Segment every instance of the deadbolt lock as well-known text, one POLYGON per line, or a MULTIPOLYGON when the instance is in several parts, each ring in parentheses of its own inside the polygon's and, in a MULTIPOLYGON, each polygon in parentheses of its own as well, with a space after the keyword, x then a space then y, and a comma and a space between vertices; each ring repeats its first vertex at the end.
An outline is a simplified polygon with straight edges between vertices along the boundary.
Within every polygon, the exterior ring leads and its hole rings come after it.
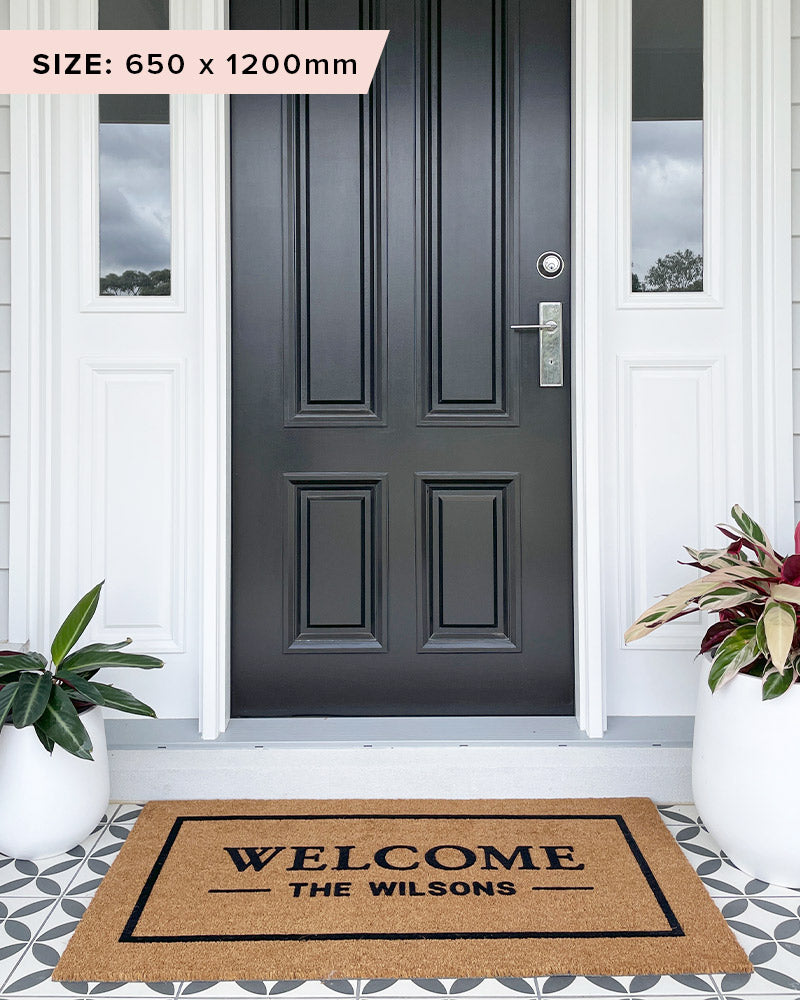
POLYGON ((561 255, 554 251, 546 251, 539 256, 537 263, 537 269, 540 275, 546 278, 554 278, 561 274, 564 268, 564 261, 561 255))

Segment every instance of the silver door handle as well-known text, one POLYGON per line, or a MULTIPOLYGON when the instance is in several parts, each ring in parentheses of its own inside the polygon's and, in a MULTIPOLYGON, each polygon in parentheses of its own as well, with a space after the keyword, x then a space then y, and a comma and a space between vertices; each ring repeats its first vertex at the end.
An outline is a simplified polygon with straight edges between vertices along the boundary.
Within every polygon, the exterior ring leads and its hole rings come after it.
POLYGON ((509 329, 517 331, 538 330, 546 330, 553 331, 557 329, 558 325, 556 321, 552 320, 542 324, 535 324, 513 325, 509 329))
POLYGON ((511 329, 517 331, 538 330, 540 337, 540 387, 563 387, 562 306, 562 302, 539 302, 539 324, 512 324, 511 329))

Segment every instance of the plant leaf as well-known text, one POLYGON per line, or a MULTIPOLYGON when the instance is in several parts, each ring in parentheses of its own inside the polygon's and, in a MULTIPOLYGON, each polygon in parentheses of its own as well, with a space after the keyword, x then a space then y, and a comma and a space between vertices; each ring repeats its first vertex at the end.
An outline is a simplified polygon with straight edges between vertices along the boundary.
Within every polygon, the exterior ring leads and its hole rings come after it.
POLYGON ((783 674, 791 647, 797 622, 796 612, 792 606, 771 599, 767 604, 763 615, 764 631, 771 660, 776 669, 783 674))
POLYGON ((713 549, 697 550, 684 546, 687 552, 700 567, 706 569, 716 569, 747 562, 746 556, 731 554, 727 548, 713 549))
POLYGON ((730 621, 722 621, 711 625, 706 632, 701 643, 698 655, 709 652, 717 646, 729 634, 742 623, 734 620, 730 621))
POLYGON ((749 578, 773 576, 770 572, 756 564, 747 562, 740 565, 727 567, 713 571, 705 576, 689 582, 660 600, 641 615, 625 633, 624 639, 626 643, 633 641, 646 635, 653 629, 662 625, 682 612, 687 605, 701 596, 730 582, 749 578))
MULTIPOLYGON (((754 551, 760 564, 769 568, 772 575, 780 575, 781 564, 766 536, 763 543, 738 526, 736 528, 725 524, 717 524, 717 529, 724 535, 738 542, 743 540, 745 546, 754 551)), ((763 534, 763 530, 758 525, 754 525, 763 534)))
POLYGON ((40 654, 28 653, 16 653, 15 655, 0 657, 0 677, 10 673, 28 670, 31 671, 41 671, 46 665, 46 661, 40 654))
POLYGON ((48 753, 52 754, 55 745, 53 740, 42 731, 38 723, 34 725, 34 730, 38 739, 44 748, 48 753))
POLYGON ((76 672, 67 671, 62 668, 55 675, 55 679, 62 682, 69 697, 72 698, 76 697, 81 701, 99 705, 104 705, 102 693, 98 686, 76 672))
POLYGON ((735 675, 748 666, 759 656, 755 640, 755 639, 745 645, 734 655, 730 659, 726 657, 719 663, 715 660, 709 676, 709 685, 713 692, 728 683, 735 675))
POLYGON ((51 654, 54 665, 58 667, 83 633, 95 613, 104 581, 101 582, 84 595, 70 612, 59 629, 53 641, 51 648, 51 654))
POLYGON ((756 623, 747 623, 739 627, 720 643, 709 676, 709 685, 712 691, 724 685, 744 667, 756 659, 758 652, 755 636, 756 630, 756 623))
POLYGON ((762 701, 771 700, 785 693, 791 686, 795 680, 794 669, 786 670, 782 673, 775 671, 768 673, 764 678, 762 686, 762 701))
POLYGON ((18 683, 18 687, 14 702, 14 726, 18 729, 26 728, 36 722, 41 716, 44 711, 49 699, 52 686, 52 676, 49 672, 33 673, 23 673, 18 683))
POLYGON ((99 689, 104 699, 103 704, 108 707, 132 714, 155 718, 156 714, 152 708, 137 699, 127 691, 105 684, 98 683, 93 686, 99 689))
POLYGON ((800 605, 800 587, 795 586, 783 583, 776 583, 770 587, 770 595, 774 600, 787 602, 800 605))
POLYGON ((59 685, 53 685, 48 703, 38 723, 43 733, 68 752, 82 759, 92 760, 91 752, 92 746, 91 740, 78 715, 77 711, 66 693, 59 685))
POLYGON ((762 613, 757 621, 756 630, 756 640, 760 653, 764 656, 768 658, 770 654, 764 626, 764 616, 762 613))
POLYGON ((769 661, 768 656, 764 656, 760 654, 746 668, 747 675, 763 678, 767 672, 771 669, 771 665, 769 661))
POLYGON ((770 552, 774 554, 771 544, 762 528, 742 509, 740 505, 736 504, 731 508, 731 516, 735 523, 748 538, 761 544, 770 552))
POLYGON ((697 599, 698 608, 705 611, 719 611, 725 609, 730 609, 752 601, 758 595, 742 586, 719 587, 697 599))
POLYGON ((3 725, 13 704, 18 686, 18 682, 14 681, 6 684, 0 690, 0 728, 3 725))
POLYGON ((71 672, 79 672, 94 671, 108 667, 131 667, 145 669, 156 669, 164 666, 164 661, 155 657, 151 656, 113 651, 91 651, 77 653, 68 666, 64 665, 62 669, 67 669, 71 672))
POLYGON ((92 643, 72 652, 64 658, 60 665, 61 669, 68 669, 70 664, 75 657, 84 653, 101 651, 106 652, 120 649, 131 644, 133 640, 131 638, 127 638, 120 642, 111 644, 99 643, 92 643))

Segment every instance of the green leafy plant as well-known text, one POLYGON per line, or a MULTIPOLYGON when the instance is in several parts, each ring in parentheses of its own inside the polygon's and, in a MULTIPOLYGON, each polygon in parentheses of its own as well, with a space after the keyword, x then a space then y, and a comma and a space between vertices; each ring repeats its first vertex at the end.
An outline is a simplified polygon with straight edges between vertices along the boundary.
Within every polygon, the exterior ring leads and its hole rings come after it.
POLYGON ((730 512, 735 525, 716 525, 731 542, 726 548, 697 550, 685 547, 692 560, 683 564, 697 568, 704 574, 665 597, 643 613, 625 633, 626 643, 643 637, 663 624, 699 610, 716 613, 719 619, 705 632, 699 654, 709 653, 713 658, 708 684, 713 692, 730 681, 739 671, 762 677, 762 699, 767 700, 780 696, 800 680, 800 625, 797 618, 800 605, 800 523, 795 530, 795 553, 786 557, 777 554, 762 528, 737 505, 730 512))
POLYGON ((91 761, 92 742, 80 718, 81 712, 93 706, 105 706, 136 715, 155 717, 153 710, 128 692, 111 685, 92 680, 100 669, 112 667, 161 668, 165 663, 158 658, 119 651, 132 642, 130 638, 114 644, 94 643, 73 651, 74 647, 95 614, 104 580, 79 600, 62 624, 52 642, 50 659, 38 652, 0 651, 0 728, 6 723, 20 729, 32 726, 43 747, 51 754, 56 744, 77 757, 91 761))

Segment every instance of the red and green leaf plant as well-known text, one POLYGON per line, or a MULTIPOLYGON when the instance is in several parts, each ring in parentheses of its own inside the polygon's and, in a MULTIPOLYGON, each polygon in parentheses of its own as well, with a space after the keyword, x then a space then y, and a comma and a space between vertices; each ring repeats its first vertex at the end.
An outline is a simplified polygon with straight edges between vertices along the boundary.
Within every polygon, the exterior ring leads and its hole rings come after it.
POLYGON ((762 699, 768 700, 778 697, 800 680, 800 523, 795 530, 795 553, 785 557, 777 554, 763 529, 737 505, 730 510, 734 525, 716 525, 730 543, 726 548, 697 550, 686 547, 690 560, 684 563, 701 571, 701 575, 660 600, 641 615, 625 633, 626 643, 642 638, 666 623, 698 611, 713 612, 719 619, 706 630, 699 653, 713 657, 708 682, 712 692, 722 687, 738 673, 752 674, 762 678, 762 699))
POLYGON ((92 742, 79 714, 93 706, 105 706, 136 715, 155 717, 154 710, 123 689, 93 680, 99 669, 126 667, 151 669, 164 667, 164 662, 156 657, 119 651, 132 642, 130 638, 114 644, 92 643, 74 651, 74 647, 96 612, 103 581, 80 599, 61 625, 51 645, 50 659, 38 652, 0 651, 0 728, 5 724, 21 729, 32 726, 42 746, 51 754, 56 744, 78 758, 92 760, 92 742))

